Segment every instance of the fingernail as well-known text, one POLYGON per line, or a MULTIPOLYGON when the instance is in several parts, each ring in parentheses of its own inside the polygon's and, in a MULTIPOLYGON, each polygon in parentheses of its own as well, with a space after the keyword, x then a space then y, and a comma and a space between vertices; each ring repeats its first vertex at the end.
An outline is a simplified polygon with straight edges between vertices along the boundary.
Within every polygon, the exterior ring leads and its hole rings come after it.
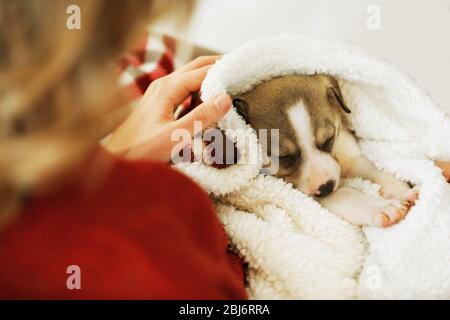
POLYGON ((232 102, 230 97, 226 94, 220 94, 217 98, 216 96, 215 102, 214 102, 217 109, 220 112, 227 110, 231 107, 232 102))

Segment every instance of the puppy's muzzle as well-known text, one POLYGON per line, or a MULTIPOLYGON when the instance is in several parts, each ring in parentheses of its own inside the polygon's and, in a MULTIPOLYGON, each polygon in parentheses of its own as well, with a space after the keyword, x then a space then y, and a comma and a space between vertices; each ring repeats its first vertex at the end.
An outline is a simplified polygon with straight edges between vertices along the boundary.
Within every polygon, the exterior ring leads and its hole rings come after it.
POLYGON ((319 187, 318 193, 316 193, 316 197, 317 197, 321 198, 326 196, 333 192, 335 185, 335 181, 331 180, 328 181, 328 182, 324 184, 319 187))

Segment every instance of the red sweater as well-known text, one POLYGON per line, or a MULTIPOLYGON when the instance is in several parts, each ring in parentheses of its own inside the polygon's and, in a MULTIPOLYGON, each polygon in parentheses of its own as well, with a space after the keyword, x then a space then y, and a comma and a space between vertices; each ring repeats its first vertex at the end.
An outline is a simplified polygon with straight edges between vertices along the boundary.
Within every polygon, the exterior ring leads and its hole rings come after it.
POLYGON ((31 199, 25 205, 17 220, 0 233, 0 298, 69 299, 245 299, 246 295, 243 285, 242 270, 230 266, 230 256, 226 254, 227 241, 209 198, 199 187, 188 178, 164 164, 140 162, 128 162, 101 151, 74 176, 67 180, 62 188, 52 194, 31 199), (68 289, 66 281, 74 272, 66 273, 69 265, 80 266, 80 289, 68 289))

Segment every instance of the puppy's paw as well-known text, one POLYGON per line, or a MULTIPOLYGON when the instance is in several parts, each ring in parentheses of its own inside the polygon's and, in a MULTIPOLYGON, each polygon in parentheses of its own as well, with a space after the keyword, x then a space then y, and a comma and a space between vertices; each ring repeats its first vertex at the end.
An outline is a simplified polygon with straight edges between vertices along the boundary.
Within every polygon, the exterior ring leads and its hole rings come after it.
POLYGON ((450 162, 437 161, 437 165, 442 169, 442 173, 445 178, 446 178, 447 182, 449 182, 450 184, 450 162))
POLYGON ((447 171, 443 171, 443 174, 449 184, 450 182, 450 167, 447 171))
POLYGON ((393 179, 388 183, 381 187, 380 193, 384 199, 394 199, 409 203, 409 206, 413 206, 418 198, 418 192, 416 188, 411 189, 407 184, 401 181, 395 180, 397 179, 393 179))
POLYGON ((386 200, 380 199, 376 204, 372 206, 371 211, 372 221, 371 225, 380 227, 385 228, 397 223, 403 219, 407 214, 409 210, 410 206, 409 202, 396 200, 386 200))

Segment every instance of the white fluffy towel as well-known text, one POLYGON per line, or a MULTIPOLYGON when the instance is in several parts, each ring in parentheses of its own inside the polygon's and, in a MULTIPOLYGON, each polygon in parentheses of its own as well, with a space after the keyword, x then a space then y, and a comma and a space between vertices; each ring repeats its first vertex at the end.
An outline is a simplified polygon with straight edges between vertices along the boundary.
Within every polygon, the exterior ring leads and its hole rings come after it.
MULTIPOLYGON (((261 159, 261 149, 255 134, 233 109, 218 124, 243 154, 237 164, 224 169, 217 169, 202 163, 185 163, 176 165, 203 186, 215 200, 218 214, 235 249, 248 263, 248 293, 254 299, 450 299, 450 187, 432 160, 450 161, 450 117, 412 80, 398 69, 355 48, 332 41, 297 35, 283 35, 253 41, 227 54, 211 68, 202 86, 202 96, 204 100, 223 92, 233 95, 242 94, 266 80, 283 75, 325 73, 337 77, 346 101, 352 111, 349 118, 366 156, 380 168, 418 186, 420 191, 419 199, 406 218, 398 224, 385 229, 370 227, 361 228, 350 224, 326 210, 317 202, 281 180, 261 173, 262 160, 251 165, 248 158, 261 159)), ((344 181, 349 186, 377 195, 377 186, 360 179, 344 181)))

